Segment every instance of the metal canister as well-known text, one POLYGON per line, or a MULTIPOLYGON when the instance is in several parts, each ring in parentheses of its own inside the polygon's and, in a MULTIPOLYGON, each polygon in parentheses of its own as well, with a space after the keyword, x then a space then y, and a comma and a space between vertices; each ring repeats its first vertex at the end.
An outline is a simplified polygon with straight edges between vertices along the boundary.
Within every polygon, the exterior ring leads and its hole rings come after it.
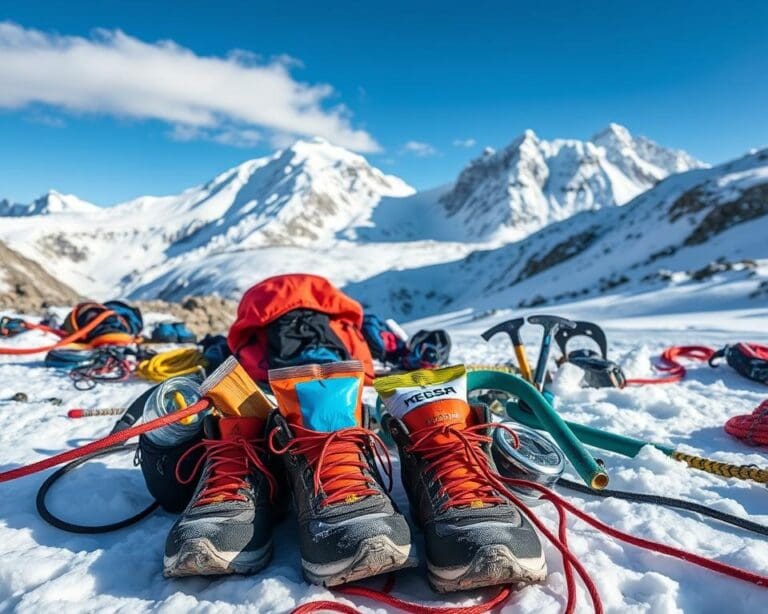
MULTIPOLYGON (((514 439, 506 430, 498 428, 494 430, 492 454, 499 473, 505 477, 535 482, 551 488, 563 472, 565 465, 565 456, 551 438, 545 434, 515 422, 504 422, 518 435, 519 447, 515 447, 514 439)), ((518 487, 509 485, 509 490, 529 505, 539 504, 539 492, 531 488, 518 487)))

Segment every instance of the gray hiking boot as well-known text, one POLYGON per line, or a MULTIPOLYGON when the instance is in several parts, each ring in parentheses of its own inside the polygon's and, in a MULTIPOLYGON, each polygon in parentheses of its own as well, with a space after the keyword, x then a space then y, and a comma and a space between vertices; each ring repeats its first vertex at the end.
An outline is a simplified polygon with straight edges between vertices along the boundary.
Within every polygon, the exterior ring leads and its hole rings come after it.
POLYGON ((302 570, 308 581, 329 587, 417 565, 415 550, 412 546, 410 529, 405 519, 398 511, 386 492, 374 458, 374 435, 367 427, 367 418, 363 411, 363 425, 344 428, 328 432, 313 430, 304 427, 301 420, 294 415, 290 422, 278 414, 274 419, 275 427, 270 436, 270 448, 283 457, 298 520, 302 570))
POLYGON ((188 506, 172 527, 166 541, 164 561, 164 576, 171 577, 198 575, 253 574, 267 566, 272 554, 272 532, 275 515, 271 501, 275 499, 278 483, 267 465, 264 436, 265 421, 260 418, 226 417, 218 419, 206 417, 206 437, 199 445, 205 448, 205 464, 197 487, 188 506))
POLYGON ((489 477, 495 469, 490 453, 489 427, 482 426, 491 422, 490 411, 470 407, 465 401, 453 400, 433 402, 427 401, 407 411, 401 420, 385 412, 382 422, 398 446, 403 482, 409 498, 412 516, 424 532, 429 582, 439 592, 459 591, 500 584, 522 585, 543 580, 546 576, 546 564, 540 539, 530 522, 489 477))

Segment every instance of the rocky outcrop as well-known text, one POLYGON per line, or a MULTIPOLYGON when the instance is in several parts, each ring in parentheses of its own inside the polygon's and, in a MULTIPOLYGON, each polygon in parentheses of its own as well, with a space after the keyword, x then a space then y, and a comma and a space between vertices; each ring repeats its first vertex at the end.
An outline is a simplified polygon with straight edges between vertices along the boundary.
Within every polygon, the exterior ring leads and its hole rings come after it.
POLYGON ((77 291, 54 278, 37 263, 23 256, 0 242, 0 308, 23 313, 39 311, 49 305, 71 305, 77 303, 81 298, 77 291))
POLYGON ((185 322, 191 331, 200 336, 207 334, 225 334, 234 321, 238 305, 237 301, 225 299, 217 296, 208 295, 204 296, 187 297, 180 302, 169 302, 161 300, 152 300, 131 302, 141 309, 143 313, 159 313, 167 315, 172 319, 185 322))

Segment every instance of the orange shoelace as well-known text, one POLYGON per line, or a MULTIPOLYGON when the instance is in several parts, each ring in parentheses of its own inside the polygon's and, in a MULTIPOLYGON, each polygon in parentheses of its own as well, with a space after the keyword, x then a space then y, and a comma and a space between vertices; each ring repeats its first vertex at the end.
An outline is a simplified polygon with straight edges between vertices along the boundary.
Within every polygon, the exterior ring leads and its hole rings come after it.
POLYGON ((313 470, 313 479, 314 493, 317 497, 322 492, 325 496, 320 505, 325 506, 341 502, 352 503, 363 497, 380 493, 375 479, 363 471, 369 466, 361 457, 362 449, 367 447, 374 453, 388 480, 387 492, 392 488, 392 468, 391 459, 384 443, 373 432, 361 427, 351 427, 329 433, 315 431, 296 425, 291 425, 294 436, 284 447, 279 448, 275 445, 274 436, 278 429, 274 429, 270 434, 269 441, 270 450, 276 454, 304 455, 313 470))
POLYGON ((210 464, 210 469, 204 486, 194 504, 195 507, 226 501, 247 501, 246 497, 237 491, 249 488, 245 478, 252 466, 265 476, 269 489, 270 500, 274 501, 277 490, 277 481, 258 454, 266 443, 264 438, 250 440, 244 437, 236 437, 231 439, 221 440, 204 439, 185 452, 180 458, 176 466, 175 475, 178 482, 182 484, 191 484, 206 459, 210 464), (187 457, 200 448, 204 448, 205 452, 198 460, 188 477, 181 477, 180 472, 181 466, 187 457))
POLYGON ((499 423, 493 423, 460 428, 452 424, 425 427, 411 433, 411 443, 405 448, 407 452, 416 454, 428 462, 424 470, 433 474, 434 478, 441 486, 437 494, 448 497, 441 507, 441 512, 451 508, 466 505, 478 507, 503 503, 506 499, 501 494, 507 490, 488 478, 492 470, 487 456, 480 446, 492 442, 492 438, 487 434, 488 428, 501 428, 511 435, 517 448, 519 441, 513 430, 499 423))

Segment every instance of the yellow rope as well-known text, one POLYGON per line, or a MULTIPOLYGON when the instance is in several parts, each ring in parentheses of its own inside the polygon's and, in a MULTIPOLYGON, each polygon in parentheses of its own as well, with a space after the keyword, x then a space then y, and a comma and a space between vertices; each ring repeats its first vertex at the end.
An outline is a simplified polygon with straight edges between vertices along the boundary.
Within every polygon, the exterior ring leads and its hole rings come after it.
POLYGON ((760 483, 768 483, 768 470, 754 466, 734 465, 683 453, 684 452, 674 451, 671 458, 685 462, 688 466, 716 475, 723 477, 731 477, 746 480, 751 480, 760 483))
POLYGON ((476 371, 494 371, 513 374, 519 374, 520 372, 515 366, 506 364, 466 364, 465 368, 467 372, 476 371))
POLYGON ((196 349, 182 348, 161 353, 139 363, 137 367, 136 372, 139 376, 150 381, 159 382, 174 377, 193 374, 205 369, 208 365, 201 352, 196 349))

